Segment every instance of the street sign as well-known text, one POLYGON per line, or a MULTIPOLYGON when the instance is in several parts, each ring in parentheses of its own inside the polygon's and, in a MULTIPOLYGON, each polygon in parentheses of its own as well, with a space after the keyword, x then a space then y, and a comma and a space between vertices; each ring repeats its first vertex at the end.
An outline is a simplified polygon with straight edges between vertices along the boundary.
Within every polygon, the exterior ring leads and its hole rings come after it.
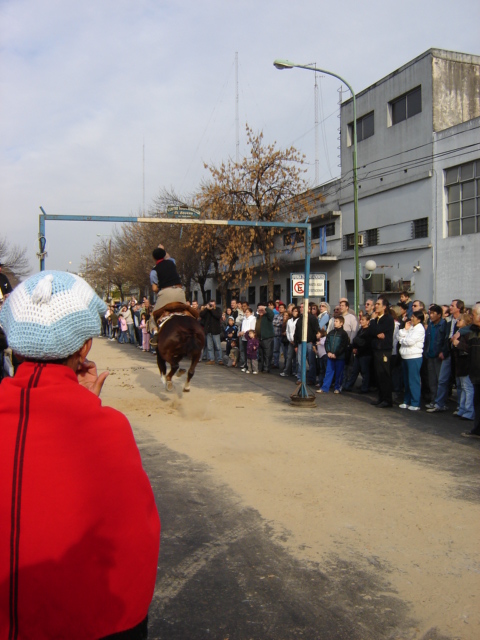
MULTIPOLYGON (((311 273, 309 280, 309 298, 316 297, 326 297, 326 273, 311 273)), ((305 273, 291 273, 291 285, 292 297, 304 297, 305 281, 305 273)))
POLYGON ((176 218, 200 218, 200 212, 194 209, 178 206, 167 206, 167 217, 176 218))

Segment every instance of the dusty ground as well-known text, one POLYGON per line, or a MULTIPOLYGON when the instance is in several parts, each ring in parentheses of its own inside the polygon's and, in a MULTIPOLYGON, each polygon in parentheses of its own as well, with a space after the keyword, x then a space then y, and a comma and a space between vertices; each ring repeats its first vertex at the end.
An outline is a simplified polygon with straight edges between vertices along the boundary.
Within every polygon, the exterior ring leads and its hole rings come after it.
POLYGON ((316 409, 300 411, 289 407, 288 396, 295 389, 292 380, 270 375, 246 376, 241 371, 199 364, 190 394, 181 395, 182 379, 175 379, 176 391, 168 395, 161 384, 154 357, 130 346, 96 339, 92 355, 100 370, 111 370, 102 394, 103 402, 124 412, 130 420, 155 491, 163 526, 157 590, 152 604, 150 637, 159 638, 339 638, 404 638, 477 640, 480 636, 479 457, 480 443, 458 437, 469 425, 450 416, 375 409, 363 395, 319 396, 316 409), (203 582, 206 593, 202 607, 198 607, 203 582), (185 612, 195 620, 188 631, 185 612), (217 595, 224 589, 224 601, 217 595))

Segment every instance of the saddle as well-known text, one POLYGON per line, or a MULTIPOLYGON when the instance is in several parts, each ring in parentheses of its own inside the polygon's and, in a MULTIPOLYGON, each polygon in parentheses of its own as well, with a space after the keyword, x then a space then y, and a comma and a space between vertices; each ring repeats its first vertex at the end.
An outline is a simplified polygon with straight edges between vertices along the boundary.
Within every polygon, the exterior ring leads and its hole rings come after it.
POLYGON ((199 316, 199 312, 195 310, 188 304, 180 302, 172 302, 165 305, 165 306, 153 311, 154 318, 157 323, 163 318, 170 315, 177 314, 188 315, 197 320, 198 320, 199 316))

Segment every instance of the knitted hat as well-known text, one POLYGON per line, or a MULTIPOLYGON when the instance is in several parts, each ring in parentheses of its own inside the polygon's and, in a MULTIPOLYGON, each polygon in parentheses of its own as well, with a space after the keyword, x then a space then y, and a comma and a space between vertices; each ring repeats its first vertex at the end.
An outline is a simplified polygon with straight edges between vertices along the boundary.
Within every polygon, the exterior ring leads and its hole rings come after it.
POLYGON ((56 271, 43 271, 29 278, 14 289, 0 311, 0 323, 5 331, 9 346, 16 353, 28 359, 41 360, 63 359, 77 352, 88 339, 100 334, 101 326, 100 314, 104 314, 107 306, 83 279, 71 273, 56 271))

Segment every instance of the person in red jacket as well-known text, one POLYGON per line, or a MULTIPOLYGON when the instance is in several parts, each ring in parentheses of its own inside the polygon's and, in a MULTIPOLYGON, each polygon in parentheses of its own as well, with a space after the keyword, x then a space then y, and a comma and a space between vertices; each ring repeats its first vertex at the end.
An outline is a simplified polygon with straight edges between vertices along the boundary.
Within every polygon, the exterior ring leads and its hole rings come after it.
POLYGON ((97 375, 95 364, 87 360, 93 337, 101 332, 100 316, 105 306, 85 281, 69 272, 42 272, 21 283, 7 299, 0 313, 0 323, 6 332, 10 347, 22 361, 14 378, 3 380, 0 386, 0 640, 15 638, 87 640, 110 637, 120 633, 122 638, 147 638, 147 609, 154 593, 159 547, 160 523, 150 483, 144 470, 129 422, 123 414, 102 404, 98 396, 108 373, 97 375))

